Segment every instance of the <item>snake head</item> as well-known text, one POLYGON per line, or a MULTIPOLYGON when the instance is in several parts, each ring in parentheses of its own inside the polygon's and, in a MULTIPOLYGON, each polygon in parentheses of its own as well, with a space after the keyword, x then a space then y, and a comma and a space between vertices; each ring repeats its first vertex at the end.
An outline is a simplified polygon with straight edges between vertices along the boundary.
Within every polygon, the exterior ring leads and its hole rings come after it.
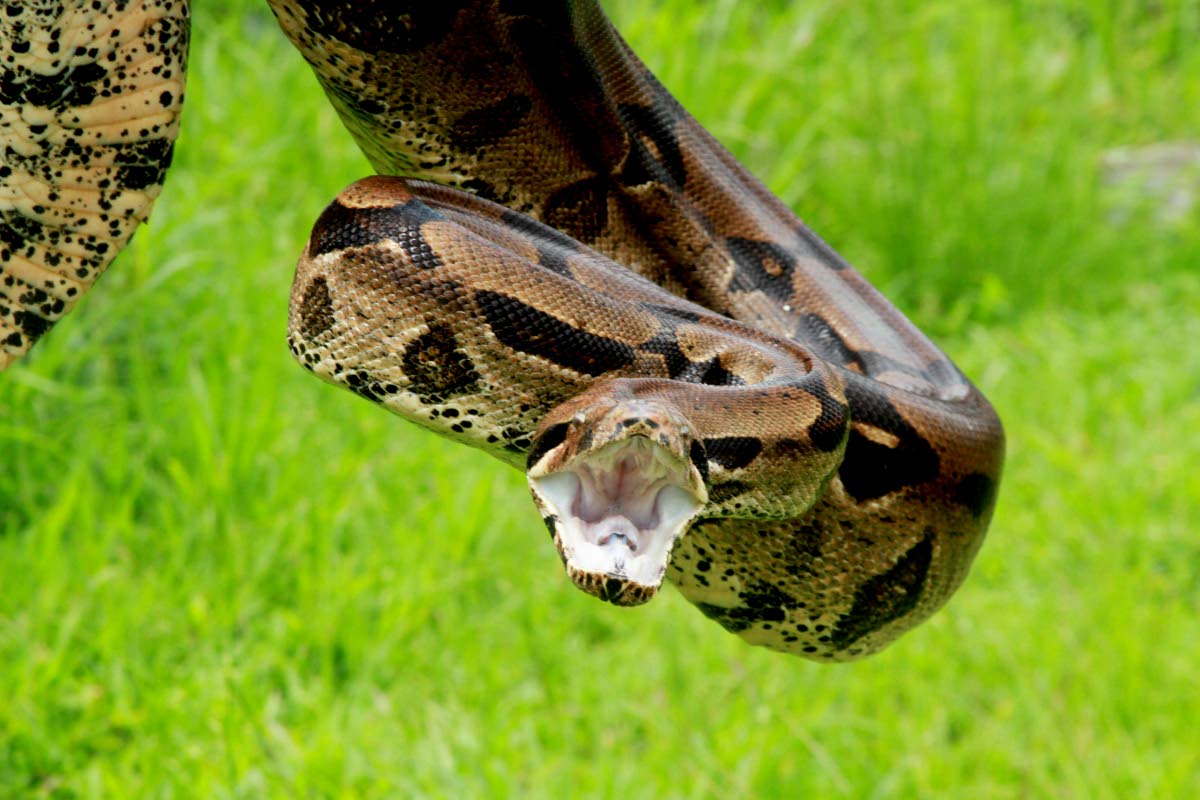
POLYGON ((581 590, 617 605, 637 605, 652 599, 662 582, 672 548, 708 500, 703 473, 704 459, 692 460, 698 450, 685 419, 671 406, 656 401, 632 398, 609 398, 590 392, 551 411, 536 432, 528 460, 527 477, 535 501, 544 518, 571 579, 581 590))

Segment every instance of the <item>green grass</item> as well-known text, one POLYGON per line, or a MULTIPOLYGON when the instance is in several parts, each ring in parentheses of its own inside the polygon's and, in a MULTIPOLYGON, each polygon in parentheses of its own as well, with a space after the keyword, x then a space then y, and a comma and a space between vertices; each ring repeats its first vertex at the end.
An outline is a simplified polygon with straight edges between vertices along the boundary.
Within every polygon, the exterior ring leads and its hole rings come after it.
POLYGON ((848 666, 823 666, 744 646, 671 592, 633 612, 605 606, 575 590, 563 575, 517 472, 424 433, 308 376, 291 362, 283 342, 290 268, 318 211, 344 185, 368 171, 307 71, 257 4, 199 3, 185 127, 169 182, 151 223, 97 288, 0 387, 0 797, 908 797, 1185 798, 1200 786, 1200 700, 1194 680, 1200 642, 1200 221, 1159 225, 1147 205, 1116 225, 1097 167, 1106 147, 1188 138, 1200 129, 1200 3, 1015 0, 711 3, 619 1, 608 6, 635 47, 704 123, 938 340, 995 402, 1009 429, 1010 455, 997 518, 970 578, 944 611, 880 655, 848 666))

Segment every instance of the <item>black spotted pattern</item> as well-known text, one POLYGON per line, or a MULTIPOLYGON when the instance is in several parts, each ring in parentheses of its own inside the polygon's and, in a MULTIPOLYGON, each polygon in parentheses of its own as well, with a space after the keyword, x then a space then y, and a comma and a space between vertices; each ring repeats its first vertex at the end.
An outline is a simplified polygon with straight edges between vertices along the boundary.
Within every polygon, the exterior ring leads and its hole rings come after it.
POLYGON ((40 106, 50 109, 59 109, 71 106, 87 106, 95 100, 98 90, 95 84, 107 76, 109 71, 101 65, 93 62, 69 67, 62 73, 44 74, 30 70, 15 71, 7 68, 0 71, 0 104, 11 106, 24 105, 40 106))
POLYGON ((691 312, 649 303, 640 303, 641 307, 655 316, 661 327, 658 333, 651 339, 637 346, 638 351, 655 354, 663 358, 669 378, 683 382, 714 386, 744 385, 744 381, 740 377, 725 369, 717 356, 704 361, 693 361, 685 355, 679 345, 677 330, 680 321, 695 322, 701 319, 699 315, 691 312))
POLYGON ((743 385, 742 379, 724 368, 717 357, 698 362, 691 360, 685 356, 680 347, 673 326, 668 326, 652 339, 637 346, 638 351, 655 354, 663 358, 669 378, 684 382, 715 386, 743 385))
POLYGON ((0 210, 0 244, 17 251, 29 241, 36 241, 42 238, 44 226, 36 220, 24 216, 16 210, 0 210))
POLYGON ((808 313, 799 317, 798 322, 799 338, 822 358, 845 367, 856 366, 865 374, 870 374, 858 353, 847 345, 843 339, 826 320, 816 314, 808 313))
MULTIPOLYGON (((51 326, 51 321, 29 311, 20 310, 13 312, 13 320, 30 343, 34 342, 42 336, 51 326)), ((11 333, 9 338, 15 339, 9 343, 16 347, 21 345, 19 338, 15 338, 11 333)))
POLYGON ((300 306, 300 333, 308 342, 314 342, 331 330, 335 322, 334 311, 327 283, 324 277, 318 276, 313 278, 304 292, 300 306))
POLYGON ((762 443, 759 439, 752 437, 715 437, 703 439, 703 444, 708 460, 716 463, 727 470, 732 470, 746 467, 759 455, 763 447, 762 443))
POLYGON ((751 582, 744 591, 739 592, 739 598, 742 602, 750 618, 756 621, 781 622, 786 618, 786 609, 794 608, 798 605, 796 600, 773 584, 761 580, 751 582))
POLYGON ((796 264, 794 254, 783 246, 772 242, 729 236, 725 241, 729 251, 739 267, 732 282, 731 288, 744 291, 760 290, 769 297, 782 303, 791 300, 793 293, 792 279, 796 264))
POLYGON ((787 573, 798 580, 804 581, 817 577, 819 573, 815 567, 822 555, 821 543, 823 538, 822 530, 817 524, 807 523, 796 527, 786 543, 784 565, 787 573))
MULTIPOLYGON (((604 145, 605 137, 596 135, 598 131, 610 131, 618 124, 602 80, 577 44, 572 24, 572 9, 569 3, 533 2, 529 0, 504 0, 499 4, 501 12, 512 14, 516 17, 508 26, 508 37, 524 67, 525 72, 536 86, 535 95, 546 108, 553 109, 555 122, 562 127, 562 136, 578 147, 584 160, 598 176, 610 173, 609 162, 604 145)), ((584 239, 576 229, 563 228, 576 238, 584 239)), ((560 227, 543 216, 554 227, 560 227)))
POLYGON ((845 456, 838 473, 845 488, 858 502, 879 498, 901 489, 930 481, 938 476, 941 460, 932 447, 899 413, 889 400, 875 392, 864 379, 849 373, 846 392, 855 419, 876 427, 896 437, 899 441, 894 448, 878 443, 852 428, 846 445, 845 456))
POLYGON ((372 3, 364 3, 357 0, 326 0, 325 2, 308 4, 306 24, 314 33, 332 38, 372 54, 383 52, 396 53, 414 52, 444 37, 449 31, 458 13, 470 4, 459 0, 444 0, 432 3, 404 0, 395 4, 396 8, 384 13, 372 3))
POLYGON ((729 608, 702 602, 695 603, 698 610, 707 617, 721 624, 724 629, 735 634, 744 631, 750 627, 752 620, 749 616, 746 609, 740 608, 729 608))
POLYGON ((973 473, 966 476, 959 482, 953 498, 956 503, 966 506, 975 518, 979 518, 994 505, 997 491, 997 484, 990 476, 980 473, 973 473))
MULTIPOLYGON (((718 622, 727 630, 734 633, 742 632, 755 623, 778 623, 787 619, 787 610, 799 607, 798 601, 772 584, 764 581, 753 581, 737 595, 743 605, 736 607, 725 607, 707 603, 696 603, 698 609, 706 616, 718 622)), ((705 561, 701 561, 696 567, 706 571, 712 567, 705 561)))
POLYGON ((832 632, 832 644, 839 649, 846 648, 863 636, 876 630, 891 621, 904 616, 917 607, 933 558, 933 534, 929 532, 906 552, 889 571, 866 580, 857 590, 851 610, 843 616, 832 632))
POLYGON ((682 189, 687 178, 683 155, 677 138, 674 132, 674 122, 658 108, 643 105, 623 104, 618 107, 618 114, 630 138, 632 150, 626 162, 622 180, 626 185, 633 186, 655 181, 669 186, 677 191, 682 189))
POLYGON ((464 151, 472 152, 509 136, 527 115, 532 105, 530 98, 520 94, 510 94, 490 105, 464 113, 451 125, 450 136, 455 147, 464 151))
POLYGON ((709 501, 718 505, 736 497, 752 493, 756 488, 753 484, 743 481, 731 480, 709 486, 709 501))
POLYGON ((842 445, 847 435, 849 408, 846 404, 841 403, 823 392, 815 393, 821 403, 821 413, 810 427, 809 435, 813 445, 822 452, 832 452, 842 445))
POLYGON ((535 245, 539 254, 539 265, 569 279, 575 280, 566 261, 569 257, 581 252, 580 245, 577 241, 548 226, 537 221, 526 215, 511 211, 505 211, 501 217, 501 221, 515 230, 526 235, 530 243, 535 245))
POLYGON ((579 181, 561 189, 548 199, 544 213, 547 224, 570 232, 573 236, 586 243, 596 242, 604 232, 608 222, 608 188, 605 180, 599 176, 579 181))
POLYGON ((654 314, 661 319, 664 318, 669 319, 675 322, 681 321, 691 323, 699 322, 702 318, 700 313, 689 309, 660 305, 652 303, 641 303, 642 307, 654 314))
POLYGON ((114 163, 119 165, 116 176, 117 182, 132 189, 143 190, 162 183, 173 159, 174 142, 165 138, 156 138, 131 144, 117 151, 114 157, 114 163))
POLYGON ((420 235, 419 226, 427 221, 443 219, 442 215, 417 200, 410 200, 394 206, 349 208, 336 201, 330 204, 322 213, 315 224, 310 237, 309 256, 314 257, 346 248, 367 246, 387 240, 401 241, 418 266, 429 268, 440 266, 440 261, 420 235))
POLYGON ((453 332, 447 325, 430 324, 428 331, 411 342, 405 349, 403 357, 404 372, 409 380, 408 390, 416 395, 425 403, 437 403, 461 394, 478 391, 480 377, 470 359, 459 347, 453 332))

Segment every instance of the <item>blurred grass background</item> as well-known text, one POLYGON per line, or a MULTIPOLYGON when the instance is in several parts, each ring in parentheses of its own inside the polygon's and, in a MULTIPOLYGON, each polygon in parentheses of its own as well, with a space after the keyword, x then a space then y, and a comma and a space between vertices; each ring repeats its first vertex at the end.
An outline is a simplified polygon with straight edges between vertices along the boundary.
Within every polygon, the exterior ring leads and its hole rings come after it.
POLYGON ((806 0, 760 3, 615 0, 605 5, 636 50, 704 124, 938 341, 995 402, 1009 430, 1010 456, 998 513, 971 577, 943 612, 880 655, 848 666, 823 666, 744 646, 671 592, 633 612, 600 605, 568 584, 516 471, 426 434, 302 373, 282 342, 291 268, 316 214, 342 186, 369 171, 303 65, 257 2, 199 3, 183 136, 154 219, 76 312, 0 381, 0 797, 916 797, 1187 798, 1200 789, 1197 665, 1200 660, 1200 210, 1163 221, 1155 193, 1107 186, 1102 167, 1107 150, 1200 138, 1200 3, 1195 0, 806 0))

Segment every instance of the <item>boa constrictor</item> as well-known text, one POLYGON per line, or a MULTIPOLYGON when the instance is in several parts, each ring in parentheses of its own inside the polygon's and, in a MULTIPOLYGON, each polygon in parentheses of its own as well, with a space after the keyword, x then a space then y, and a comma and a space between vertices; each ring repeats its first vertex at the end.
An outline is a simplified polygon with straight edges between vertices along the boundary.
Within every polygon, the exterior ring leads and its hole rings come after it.
MULTIPOLYGON (((287 340, 305 368, 427 428, 522 467, 567 571, 580 588, 616 604, 644 603, 667 576, 702 612, 749 642, 822 660, 845 660, 875 651, 935 611, 962 582, 991 518, 1003 455, 1003 431, 990 405, 949 359, 702 129, 641 64, 592 0, 361 3, 350 0, 269 0, 282 28, 313 67, 326 93, 379 173, 346 189, 320 216, 297 268, 287 340)), ((22 354, 90 285, 145 217, 169 163, 183 91, 188 11, 178 0, 11 5, 0 23, 3 160, 0 178, 0 366, 22 354)))

